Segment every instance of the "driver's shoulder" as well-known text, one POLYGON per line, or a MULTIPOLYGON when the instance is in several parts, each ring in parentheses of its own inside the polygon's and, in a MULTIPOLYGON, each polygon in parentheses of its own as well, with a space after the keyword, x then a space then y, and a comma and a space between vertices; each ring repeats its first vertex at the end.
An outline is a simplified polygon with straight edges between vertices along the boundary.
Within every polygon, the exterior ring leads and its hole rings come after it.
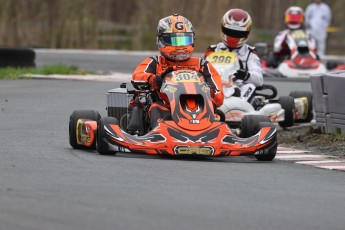
POLYGON ((228 48, 223 42, 219 42, 221 43, 210 45, 208 48, 208 49, 213 51, 215 52, 217 51, 228 50, 228 48))
POLYGON ((252 53, 257 54, 256 48, 255 46, 251 46, 247 44, 243 44, 243 45, 239 50, 238 52, 239 56, 247 56, 251 54, 252 53))

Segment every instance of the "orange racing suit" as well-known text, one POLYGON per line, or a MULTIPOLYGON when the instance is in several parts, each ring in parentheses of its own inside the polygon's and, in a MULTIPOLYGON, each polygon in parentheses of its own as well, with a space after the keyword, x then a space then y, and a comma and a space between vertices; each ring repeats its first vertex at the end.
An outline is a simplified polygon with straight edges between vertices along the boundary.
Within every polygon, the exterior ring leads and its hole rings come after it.
MULTIPOLYGON (((213 102, 217 108, 222 105, 224 99, 223 88, 222 84, 221 77, 211 63, 203 59, 195 57, 192 57, 184 61, 176 61, 170 60, 162 56, 154 56, 147 58, 139 64, 133 73, 132 78, 132 83, 135 88, 140 89, 144 86, 146 86, 150 83, 150 79, 165 72, 169 68, 173 68, 174 70, 189 69, 202 73, 206 82, 210 85, 212 93, 213 102)), ((164 96, 165 96, 156 89, 160 98, 164 100, 153 103, 150 107, 149 112, 151 127, 155 127, 158 123, 157 124, 157 120, 164 117, 169 116, 170 112, 169 103, 164 96)), ((149 87, 152 89, 152 86, 149 87)))

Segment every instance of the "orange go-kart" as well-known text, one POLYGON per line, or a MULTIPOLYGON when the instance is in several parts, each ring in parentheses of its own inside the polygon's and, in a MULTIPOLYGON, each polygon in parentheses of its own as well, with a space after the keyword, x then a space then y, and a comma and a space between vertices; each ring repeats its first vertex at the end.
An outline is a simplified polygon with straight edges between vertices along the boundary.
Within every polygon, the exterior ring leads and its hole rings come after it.
POLYGON ((97 111, 87 110, 74 111, 70 116, 69 129, 69 137, 70 145, 74 148, 83 148, 96 149, 101 155, 113 155, 119 152, 142 152, 165 156, 189 155, 212 156, 230 156, 253 155, 260 161, 270 161, 274 159, 277 149, 277 134, 275 126, 267 117, 258 115, 246 115, 242 120, 239 128, 232 130, 224 120, 225 116, 219 110, 215 110, 211 97, 210 88, 200 73, 189 70, 177 70, 167 74, 162 83, 160 91, 166 95, 170 103, 171 115, 160 120, 156 128, 151 129, 148 117, 148 109, 154 100, 153 92, 146 90, 129 90, 124 87, 108 91, 108 117, 101 117, 97 111))

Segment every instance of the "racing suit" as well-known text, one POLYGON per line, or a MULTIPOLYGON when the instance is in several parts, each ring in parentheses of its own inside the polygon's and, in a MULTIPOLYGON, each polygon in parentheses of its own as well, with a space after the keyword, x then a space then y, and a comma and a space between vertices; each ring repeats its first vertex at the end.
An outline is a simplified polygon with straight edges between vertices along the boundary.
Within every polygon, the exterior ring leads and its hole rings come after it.
MULTIPOLYGON (((287 42, 287 36, 293 31, 289 29, 287 29, 278 33, 274 40, 274 44, 273 51, 276 62, 273 66, 277 67, 280 63, 282 61, 286 58, 290 57, 291 54, 290 49, 287 42)), ((317 54, 316 49, 316 44, 314 39, 307 33, 303 30, 298 29, 308 37, 308 46, 309 50, 313 52, 315 55, 317 54)))
POLYGON ((158 100, 152 104, 149 109, 149 113, 151 128, 157 127, 159 119, 164 119, 170 115, 170 105, 167 97, 163 93, 159 92, 159 87, 157 87, 152 83, 152 79, 159 77, 164 74, 173 70, 190 69, 202 73, 206 82, 210 85, 213 102, 216 107, 222 106, 224 98, 221 77, 212 65, 207 61, 196 57, 192 57, 184 61, 176 61, 170 60, 162 56, 154 56, 147 58, 139 64, 133 73, 132 78, 132 85, 137 89, 142 89, 149 84, 150 88, 158 93, 158 100))
POLYGON ((236 72, 235 75, 234 83, 236 87, 240 89, 241 98, 246 99, 244 100, 250 101, 254 92, 256 87, 262 86, 263 80, 262 69, 260 59, 256 53, 255 48, 245 44, 241 47, 236 49, 230 49, 222 42, 215 45, 209 46, 205 52, 204 57, 205 58, 212 53, 218 51, 228 51, 232 52, 236 54, 240 61, 241 69, 237 72, 241 71, 246 73, 246 77, 241 79, 236 80, 236 72))

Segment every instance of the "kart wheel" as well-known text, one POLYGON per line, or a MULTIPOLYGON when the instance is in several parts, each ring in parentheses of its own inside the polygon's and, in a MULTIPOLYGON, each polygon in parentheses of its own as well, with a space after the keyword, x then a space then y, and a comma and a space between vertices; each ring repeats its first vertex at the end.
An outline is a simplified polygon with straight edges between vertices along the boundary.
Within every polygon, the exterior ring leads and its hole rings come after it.
POLYGON ((109 149, 109 146, 106 139, 106 132, 104 128, 105 125, 114 124, 118 124, 118 120, 116 118, 112 117, 104 117, 100 119, 98 123, 97 134, 97 139, 96 137, 97 145, 97 151, 98 151, 100 155, 114 155, 117 153, 114 151, 109 149))
POLYGON ((290 96, 283 96, 278 99, 278 102, 282 107, 285 111, 284 121, 278 122, 280 126, 284 128, 293 126, 295 122, 294 114, 295 108, 294 102, 294 98, 290 96))
MULTIPOLYGON (((242 118, 241 123, 241 137, 246 138, 250 137, 254 135, 260 131, 262 127, 275 127, 268 117, 260 115, 246 115, 242 118)), ((262 161, 272 161, 275 157, 277 150, 277 143, 275 140, 275 143, 271 146, 264 150, 266 154, 254 155, 257 160, 262 161)))
MULTIPOLYGON (((277 150, 277 141, 276 139, 272 146, 270 146, 265 149, 265 154, 254 155, 255 158, 259 161, 271 161, 275 158, 277 150)), ((273 123, 271 122, 259 122, 258 126, 258 131, 262 128, 272 126, 270 127, 275 127, 273 123)), ((276 135, 275 138, 277 138, 276 135)))
POLYGON ((70 115, 69 124, 69 141, 71 146, 75 149, 85 148, 88 149, 95 149, 96 145, 96 142, 93 143, 92 146, 88 147, 81 145, 80 146, 77 142, 77 132, 76 127, 77 129, 77 124, 78 120, 82 118, 87 119, 98 121, 101 119, 101 116, 98 111, 90 110, 76 110, 70 115))
POLYGON ((271 122, 269 118, 267 116, 259 115, 246 115, 242 118, 240 126, 241 133, 240 137, 246 138, 255 135, 258 131, 259 133, 260 129, 259 126, 260 122, 271 122))
POLYGON ((299 122, 310 122, 313 118, 313 100, 312 93, 309 91, 292 91, 290 94, 291 97, 296 98, 306 97, 307 98, 308 104, 307 115, 305 119, 301 119, 296 121, 299 122))

